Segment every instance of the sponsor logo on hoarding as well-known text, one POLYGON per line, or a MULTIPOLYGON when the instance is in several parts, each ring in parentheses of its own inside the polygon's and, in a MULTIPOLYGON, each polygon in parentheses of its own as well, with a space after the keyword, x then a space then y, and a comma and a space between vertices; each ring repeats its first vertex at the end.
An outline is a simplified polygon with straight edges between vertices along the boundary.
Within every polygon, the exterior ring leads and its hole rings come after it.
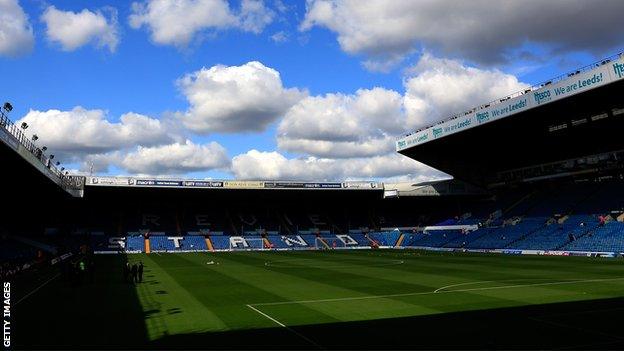
POLYGON ((554 256, 569 256, 570 253, 566 251, 544 251, 543 255, 554 256))
POLYGON ((404 148, 406 146, 406 142, 402 140, 403 141, 399 141, 397 142, 398 148, 404 148))
POLYGON ((219 181, 185 181, 183 186, 192 187, 207 187, 212 188, 219 187, 223 187, 223 182, 219 181))
POLYGON ((184 182, 180 181, 162 180, 136 180, 136 185, 153 186, 182 186, 184 182))
POLYGON ((442 128, 433 128, 432 131, 433 133, 433 137, 436 138, 442 134, 443 130, 442 128))
POLYGON ((130 178, 105 177, 94 177, 90 178, 89 183, 93 185, 114 185, 118 186, 127 185, 134 185, 134 179, 130 178))
POLYGON ((594 74, 591 78, 584 79, 580 79, 573 83, 569 84, 565 86, 558 87, 553 89, 555 96, 560 96, 575 92, 576 91, 588 88, 599 83, 603 82, 603 72, 598 74, 594 74))
POLYGON ((613 66, 614 72, 618 77, 619 78, 623 78, 624 76, 624 64, 618 63, 614 63, 613 66))
POLYGON ((550 90, 546 90, 542 92, 535 92, 534 95, 535 102, 538 104, 542 104, 540 103, 545 102, 551 101, 551 95, 550 90))
POLYGON ((223 187, 227 188, 244 189, 254 189, 263 188, 264 186, 264 182, 260 181, 226 181, 223 183, 223 187))
POLYGON ((265 182, 264 185, 267 188, 279 188, 302 189, 316 189, 320 188, 323 189, 329 188, 331 189, 342 188, 342 183, 311 183, 289 182, 265 182))
POLYGON ((481 123, 486 122, 489 120, 490 116, 489 112, 485 111, 487 112, 480 112, 476 113, 476 118, 478 123, 481 123))
POLYGON ((348 189, 376 189, 377 187, 377 183, 371 182, 347 182, 343 183, 343 188, 348 189))
POLYGON ((496 108, 491 111, 492 117, 497 118, 523 109, 528 106, 527 105, 527 99, 525 98, 501 108, 496 108))
POLYGON ((472 121, 471 117, 466 119, 462 121, 460 121, 449 126, 444 127, 444 131, 445 133, 457 131, 457 130, 467 128, 471 125, 472 121))

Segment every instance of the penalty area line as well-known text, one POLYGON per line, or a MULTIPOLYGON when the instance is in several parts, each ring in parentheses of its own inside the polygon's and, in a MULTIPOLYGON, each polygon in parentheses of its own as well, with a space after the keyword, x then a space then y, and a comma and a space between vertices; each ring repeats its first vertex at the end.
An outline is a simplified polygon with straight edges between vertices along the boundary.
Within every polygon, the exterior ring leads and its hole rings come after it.
POLYGON ((246 304, 247 307, 273 322, 281 327, 282 327, 288 330, 304 340, 319 349, 324 349, 324 348, 302 334, 291 328, 287 326, 278 320, 272 317, 251 305, 250 304, 246 304))

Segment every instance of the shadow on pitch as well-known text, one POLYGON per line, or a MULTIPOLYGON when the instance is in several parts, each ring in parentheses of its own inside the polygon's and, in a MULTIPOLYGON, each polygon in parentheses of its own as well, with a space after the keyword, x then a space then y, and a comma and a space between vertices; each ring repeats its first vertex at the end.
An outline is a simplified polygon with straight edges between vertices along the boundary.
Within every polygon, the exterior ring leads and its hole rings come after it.
POLYGON ((128 349, 145 348, 148 342, 148 335, 144 320, 157 311, 143 311, 135 285, 123 281, 122 269, 128 260, 127 255, 97 255, 96 261, 94 281, 76 285, 59 278, 50 283, 15 308, 15 315, 14 337, 16 349, 128 349))
POLYGON ((539 305, 402 318, 355 322, 314 325, 294 327, 290 330, 285 328, 275 328, 225 332, 175 335, 164 337, 151 343, 149 347, 185 349, 191 348, 208 349, 316 349, 320 348, 329 349, 529 349, 624 349, 624 330, 621 325, 624 313, 624 298, 598 300, 539 305), (316 345, 312 344, 304 338, 312 340, 316 345))

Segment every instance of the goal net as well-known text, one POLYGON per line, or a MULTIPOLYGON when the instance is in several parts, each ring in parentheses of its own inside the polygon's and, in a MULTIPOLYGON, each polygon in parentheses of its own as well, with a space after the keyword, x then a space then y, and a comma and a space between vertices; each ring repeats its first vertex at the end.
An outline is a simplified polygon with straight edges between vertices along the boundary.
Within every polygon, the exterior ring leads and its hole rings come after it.
POLYGON ((267 250, 269 249, 265 243, 264 238, 255 238, 235 237, 231 237, 229 243, 229 251, 246 251, 255 250, 253 251, 262 250, 267 250))
POLYGON ((317 250, 325 250, 342 249, 346 248, 346 245, 344 241, 336 237, 316 237, 315 240, 315 246, 317 250))

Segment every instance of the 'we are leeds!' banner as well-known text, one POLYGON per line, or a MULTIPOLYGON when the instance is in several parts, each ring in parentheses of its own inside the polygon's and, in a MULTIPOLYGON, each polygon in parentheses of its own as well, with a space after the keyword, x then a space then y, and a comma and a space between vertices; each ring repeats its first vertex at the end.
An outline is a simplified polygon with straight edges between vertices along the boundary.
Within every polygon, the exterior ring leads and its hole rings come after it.
POLYGON ((490 107, 478 110, 457 118, 441 123, 398 140, 396 146, 397 152, 434 139, 496 120, 548 103, 561 99, 601 86, 624 79, 624 57, 589 71, 574 75, 558 82, 505 101, 490 107))

